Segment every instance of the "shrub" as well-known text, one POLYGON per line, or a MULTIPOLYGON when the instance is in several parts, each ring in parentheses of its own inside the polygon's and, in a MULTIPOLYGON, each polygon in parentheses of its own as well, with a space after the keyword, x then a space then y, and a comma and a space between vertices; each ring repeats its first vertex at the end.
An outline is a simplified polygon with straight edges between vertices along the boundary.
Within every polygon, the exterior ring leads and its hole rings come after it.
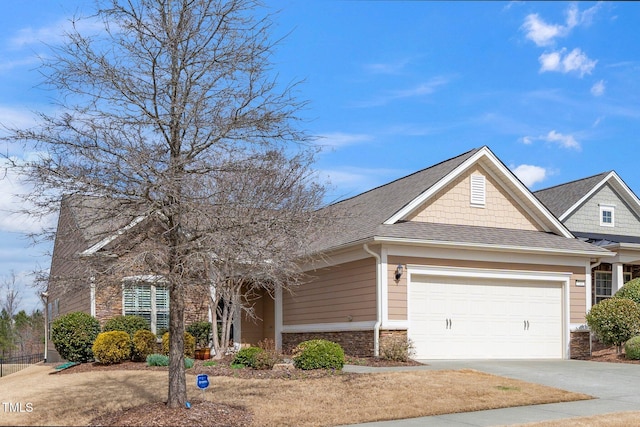
POLYGON ((110 331, 108 332, 103 332, 98 335, 92 347, 93 354, 99 363, 107 365, 119 363, 130 358, 131 354, 131 340, 127 332, 123 331, 110 331))
POLYGON ((405 336, 393 335, 381 340, 379 352, 379 357, 386 360, 407 362, 413 354, 414 350, 412 341, 405 336))
POLYGON ((626 298, 632 300, 638 304, 640 304, 640 278, 636 278, 624 284, 622 288, 615 293, 614 298, 626 298))
MULTIPOLYGON (((187 357, 193 358, 195 354, 195 339, 190 333, 186 332, 184 334, 184 356, 187 357)), ((170 347, 169 332, 166 332, 162 337, 162 346, 163 354, 168 355, 170 347)))
POLYGON ((258 347, 262 349, 263 351, 256 354, 253 367, 255 369, 265 370, 272 369, 274 365, 282 361, 283 359, 282 355, 278 352, 275 345, 275 341, 272 339, 264 339, 258 343, 258 347))
POLYGON ((155 352, 157 344, 155 334, 148 330, 139 330, 134 333, 133 339, 133 346, 132 359, 138 361, 142 361, 146 360, 147 356, 155 352))
POLYGON ((124 331, 128 333, 131 340, 133 340, 134 333, 140 330, 150 330, 148 323, 143 317, 135 315, 120 315, 106 321, 102 330, 103 332, 114 331, 124 331))
POLYGON ((341 370, 345 362, 345 357, 343 349, 339 344, 325 340, 319 339, 301 342, 294 350, 293 362, 295 367, 303 370, 320 369, 336 369, 341 370))
POLYGON ((248 367, 254 368, 256 365, 256 358, 258 354, 259 354, 265 351, 258 347, 248 347, 242 349, 237 352, 232 362, 232 365, 242 365, 248 367))
POLYGON ((625 350, 626 358, 629 359, 636 360, 640 359, 640 336, 635 336, 625 342, 625 350))
POLYGON ((207 321, 202 321, 196 322, 190 324, 186 329, 187 332, 194 336, 197 348, 203 348, 209 345, 211 330, 211 323, 207 321))
MULTIPOLYGON (((169 366, 169 358, 167 355, 159 354, 149 354, 146 359, 147 366, 160 366, 164 367, 169 366)), ((184 360, 184 364, 186 369, 192 368, 194 364, 194 359, 186 357, 184 360)))
POLYGON ((100 332, 100 326, 99 321, 88 314, 81 312, 73 312, 56 319, 52 324, 51 333, 51 337, 56 350, 62 358, 72 362, 86 362, 92 360, 93 356, 92 347, 93 343, 100 332))
POLYGON ((621 347, 624 342, 640 332, 640 310, 639 305, 627 298, 610 298, 602 301, 592 307, 590 311, 586 316, 587 323, 591 330, 602 343, 609 345, 616 345, 618 353, 621 353, 621 347))

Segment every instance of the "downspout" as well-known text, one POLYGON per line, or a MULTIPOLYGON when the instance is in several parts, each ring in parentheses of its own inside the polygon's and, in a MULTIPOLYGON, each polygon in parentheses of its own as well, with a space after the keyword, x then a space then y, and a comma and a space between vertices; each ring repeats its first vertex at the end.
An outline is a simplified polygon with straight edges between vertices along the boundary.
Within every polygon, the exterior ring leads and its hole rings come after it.
POLYGON ((380 255, 371 250, 366 243, 362 246, 364 250, 376 259, 376 321, 374 325, 374 356, 379 357, 379 336, 382 320, 382 313, 381 315, 382 307, 382 264, 380 255))

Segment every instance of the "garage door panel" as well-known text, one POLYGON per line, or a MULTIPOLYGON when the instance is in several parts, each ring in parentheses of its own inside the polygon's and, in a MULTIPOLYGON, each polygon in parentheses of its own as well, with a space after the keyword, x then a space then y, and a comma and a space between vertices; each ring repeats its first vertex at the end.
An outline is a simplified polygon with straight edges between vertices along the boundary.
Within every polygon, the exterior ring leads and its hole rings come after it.
POLYGON ((558 283, 548 283, 532 281, 513 281, 450 277, 414 276, 410 285, 409 306, 409 336, 414 344, 417 358, 562 358, 562 285, 558 283))

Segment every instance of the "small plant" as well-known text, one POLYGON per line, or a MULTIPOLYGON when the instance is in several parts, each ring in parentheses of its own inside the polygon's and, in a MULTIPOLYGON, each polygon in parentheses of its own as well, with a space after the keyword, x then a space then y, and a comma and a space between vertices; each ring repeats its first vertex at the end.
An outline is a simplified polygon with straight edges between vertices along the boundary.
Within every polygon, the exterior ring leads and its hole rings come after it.
POLYGON ((591 330, 602 343, 616 346, 618 354, 621 354, 621 347, 624 342, 636 335, 640 332, 640 307, 633 301, 626 298, 610 298, 602 301, 592 307, 590 311, 586 316, 587 323, 591 330))
POLYGON ((196 322, 190 324, 186 329, 187 332, 194 336, 196 343, 196 348, 203 348, 208 347, 210 338, 211 330, 211 323, 207 321, 202 321, 196 322))
POLYGON ((72 312, 57 319, 52 323, 51 334, 51 338, 56 350, 62 358, 72 362, 86 362, 93 359, 92 345, 96 338, 100 332, 100 325, 97 319, 83 312, 72 312))
POLYGON ((640 304, 640 278, 636 278, 624 284, 622 288, 621 288, 614 294, 614 298, 626 298, 632 300, 638 304, 640 304))
POLYGON ((214 360, 208 360, 203 363, 203 366, 208 367, 217 366, 218 363, 214 360))
MULTIPOLYGON (((195 354, 195 339, 190 333, 186 332, 184 334, 184 356, 187 357, 193 358, 195 354)), ((168 355, 170 346, 170 336, 168 331, 162 337, 162 348, 163 354, 168 355)))
POLYGON ((103 332, 114 331, 123 331, 127 332, 132 340, 135 333, 139 330, 150 330, 148 323, 143 317, 135 315, 120 315, 106 321, 102 330, 103 332))
MULTIPOLYGON (((164 367, 169 366, 169 358, 167 355, 159 354, 149 354, 146 360, 147 366, 159 366, 164 367)), ((184 364, 186 369, 192 368, 194 364, 194 359, 186 357, 184 360, 184 364)))
POLYGON ((123 331, 110 331, 108 332, 103 332, 98 335, 92 347, 93 354, 99 363, 107 365, 119 363, 130 358, 131 352, 131 341, 127 332, 123 331))
POLYGON ((134 333, 133 339, 133 346, 132 359, 138 361, 142 361, 146 360, 147 356, 156 352, 157 343, 155 334, 148 330, 139 330, 134 333))
POLYGON ((626 342, 624 347, 625 349, 625 354, 627 359, 636 360, 640 360, 640 336, 634 336, 626 342))
POLYGON ((159 354, 151 354, 147 356, 146 360, 147 366, 168 366, 169 364, 169 358, 167 355, 159 354))
POLYGON ((342 369, 345 363, 345 357, 343 349, 339 344, 329 341, 320 339, 301 342, 294 350, 294 354, 293 361, 296 368, 305 370, 318 369, 342 369))
POLYGON ((412 341, 405 336, 401 335, 392 335, 382 340, 379 351, 380 358, 386 360, 403 362, 407 362, 414 353, 414 349, 412 341))
POLYGON ((243 364, 235 364, 233 363, 230 365, 231 369, 244 369, 246 366, 243 364))
POLYGON ((275 364, 280 363, 283 359, 282 355, 277 351, 275 344, 275 340, 266 338, 258 343, 258 347, 264 351, 256 354, 254 364, 254 369, 265 370, 269 370, 273 368, 275 364))
POLYGON ((248 347, 240 350, 236 354, 232 362, 232 365, 242 365, 248 367, 255 368, 257 355, 264 352, 264 350, 258 347, 248 347))

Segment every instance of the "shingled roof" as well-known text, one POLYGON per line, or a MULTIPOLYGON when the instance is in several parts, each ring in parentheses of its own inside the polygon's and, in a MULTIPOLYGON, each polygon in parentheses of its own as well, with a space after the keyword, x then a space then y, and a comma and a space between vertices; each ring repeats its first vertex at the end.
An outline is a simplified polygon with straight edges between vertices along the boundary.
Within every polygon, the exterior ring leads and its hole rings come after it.
POLYGON ((406 221, 399 221, 393 224, 385 223, 414 200, 444 179, 481 150, 491 151, 486 147, 475 149, 412 174, 327 207, 332 210, 337 224, 338 232, 327 235, 312 244, 312 251, 328 251, 357 244, 385 240, 405 241, 415 244, 455 244, 459 246, 483 245, 498 248, 520 248, 524 250, 538 250, 591 253, 590 254, 609 252, 576 239, 546 232, 530 231, 406 221))
POLYGON ((540 190, 533 193, 556 217, 560 217, 564 214, 582 198, 587 194, 607 176, 611 172, 604 172, 599 174, 570 182, 545 189, 540 190))

